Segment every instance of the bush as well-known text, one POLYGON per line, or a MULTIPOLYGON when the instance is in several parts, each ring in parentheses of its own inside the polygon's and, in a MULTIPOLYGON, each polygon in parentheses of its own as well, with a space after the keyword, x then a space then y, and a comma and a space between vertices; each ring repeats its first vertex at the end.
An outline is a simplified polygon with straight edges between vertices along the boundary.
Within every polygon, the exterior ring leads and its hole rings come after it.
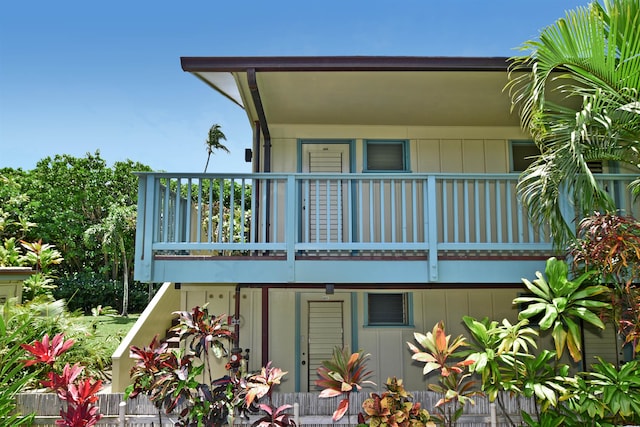
MULTIPOLYGON (((106 279, 99 274, 92 272, 83 272, 61 277, 56 282, 57 288, 53 290, 53 298, 66 300, 68 309, 72 311, 80 310, 86 315, 91 315, 91 309, 100 306, 110 306, 120 311, 122 306, 123 283, 116 280, 106 279)), ((143 283, 135 282, 130 284, 129 291, 129 313, 142 313, 148 302, 148 285, 143 283)))

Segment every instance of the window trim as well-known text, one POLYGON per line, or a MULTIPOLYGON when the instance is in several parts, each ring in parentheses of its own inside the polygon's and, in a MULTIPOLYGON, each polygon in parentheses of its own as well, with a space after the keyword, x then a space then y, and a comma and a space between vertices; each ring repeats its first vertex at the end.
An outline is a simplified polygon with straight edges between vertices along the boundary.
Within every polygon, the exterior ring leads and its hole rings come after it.
POLYGON ((393 139, 365 139, 363 142, 363 172, 368 173, 406 173, 411 172, 410 167, 409 144, 409 140, 393 139), (369 169, 367 168, 368 162, 368 149, 369 145, 378 145, 376 144, 396 145, 394 144, 401 145, 402 151, 403 169, 389 170, 369 169))
POLYGON ((364 328, 409 328, 414 327, 413 318, 413 292, 364 292, 364 328), (371 323, 369 316, 369 295, 403 295, 403 312, 404 322, 402 323, 393 322, 381 323, 371 323))

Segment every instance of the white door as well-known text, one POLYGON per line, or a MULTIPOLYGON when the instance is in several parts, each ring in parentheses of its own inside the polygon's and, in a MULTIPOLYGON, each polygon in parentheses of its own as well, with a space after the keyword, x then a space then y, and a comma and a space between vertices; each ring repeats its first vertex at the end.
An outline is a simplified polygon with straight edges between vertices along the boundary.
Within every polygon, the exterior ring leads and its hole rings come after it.
MULTIPOLYGON (((303 182, 302 189, 303 210, 302 215, 302 241, 306 243, 316 243, 339 242, 344 241, 346 227, 344 227, 347 197, 346 193, 348 186, 346 182, 335 179, 312 179, 303 182)), ((323 173, 340 174, 349 172, 349 143, 302 143, 302 173, 323 173)))
POLYGON ((325 295, 317 293, 302 294, 301 303, 301 346, 300 365, 301 391, 316 391, 320 390, 315 386, 315 381, 318 377, 317 372, 323 361, 331 359, 335 347, 348 348, 351 337, 350 328, 350 294, 341 294, 325 295))

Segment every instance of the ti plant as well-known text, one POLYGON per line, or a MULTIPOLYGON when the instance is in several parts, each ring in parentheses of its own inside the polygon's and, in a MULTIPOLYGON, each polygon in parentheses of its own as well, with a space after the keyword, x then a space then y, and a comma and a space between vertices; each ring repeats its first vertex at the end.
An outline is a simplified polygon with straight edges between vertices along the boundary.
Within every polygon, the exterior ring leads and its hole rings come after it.
POLYGON ((350 354, 348 350, 337 347, 333 350, 332 360, 322 362, 317 371, 319 379, 314 383, 322 389, 319 397, 323 398, 343 396, 332 416, 334 422, 339 420, 348 412, 350 394, 354 389, 358 391, 362 389, 363 385, 368 384, 375 385, 372 381, 366 380, 371 376, 372 372, 366 370, 366 361, 370 354, 365 354, 361 351, 350 354))
POLYGON ((210 316, 206 308, 195 307, 191 312, 179 312, 180 322, 175 329, 181 332, 180 339, 185 345, 183 350, 169 350, 166 343, 161 343, 156 336, 148 347, 131 347, 131 355, 137 362, 130 372, 133 383, 127 390, 126 397, 133 398, 140 394, 146 394, 158 409, 168 414, 180 408, 177 426, 190 427, 214 427, 232 423, 235 416, 245 416, 250 412, 257 412, 260 408, 267 414, 258 420, 255 425, 268 425, 287 426, 295 424, 286 411, 291 406, 287 405, 275 408, 271 405, 271 395, 273 387, 279 384, 286 372, 267 364, 259 374, 242 377, 242 372, 236 369, 231 369, 228 375, 213 380, 208 359, 210 354, 221 357, 227 354, 222 339, 232 339, 233 335, 226 323, 226 316, 210 316), (257 400, 265 396, 269 396, 269 404, 258 404, 257 400), (205 367, 209 370, 208 375, 203 374, 205 367))
POLYGON ((592 269, 599 272, 601 281, 613 287, 612 297, 613 320, 617 327, 619 332, 625 339, 625 344, 631 344, 634 354, 640 352, 640 290, 636 285, 640 276, 640 222, 631 217, 612 214, 603 214, 596 212, 591 216, 584 219, 580 222, 577 234, 577 238, 570 248, 570 254, 573 258, 573 270, 582 271, 592 269))
POLYGON ((60 401, 66 403, 60 410, 61 419, 55 424, 71 427, 93 427, 101 418, 97 404, 98 398, 97 394, 101 389, 103 382, 83 375, 84 368, 78 364, 71 366, 67 364, 63 367, 61 372, 57 369, 56 362, 60 355, 69 350, 74 343, 71 339, 65 341, 63 334, 57 334, 51 341, 46 333, 41 341, 35 341, 32 345, 24 344, 20 346, 34 358, 23 361, 25 366, 31 366, 42 367, 47 379, 40 381, 41 385, 55 391, 60 401))
POLYGON ((524 285, 534 295, 519 297, 513 300, 515 304, 523 303, 527 305, 526 309, 519 314, 519 319, 529 319, 538 315, 543 315, 538 324, 541 330, 551 329, 558 359, 562 356, 565 346, 575 362, 582 360, 581 333, 579 323, 580 319, 604 330, 604 324, 598 315, 601 310, 610 308, 610 304, 599 299, 601 295, 608 293, 609 289, 605 286, 599 285, 586 286, 585 282, 595 273, 593 271, 587 272, 572 280, 568 280, 568 264, 553 257, 547 260, 545 271, 547 279, 539 272, 536 273, 537 279, 532 282, 523 278, 524 285))
POLYGON ((429 388, 443 396, 435 405, 438 413, 433 415, 443 425, 450 427, 455 426, 458 419, 462 414, 465 404, 469 403, 474 404, 472 397, 479 393, 474 388, 474 381, 470 380, 471 374, 467 368, 475 362, 469 357, 463 359, 459 349, 467 345, 463 336, 458 336, 451 342, 451 335, 446 335, 443 322, 438 322, 428 334, 414 333, 415 339, 425 351, 410 342, 406 342, 413 353, 412 359, 424 363, 423 375, 429 374, 433 371, 440 371, 440 376, 437 384, 429 384, 429 388))
POLYGON ((161 343, 156 336, 148 347, 131 346, 131 356, 138 361, 129 373, 134 383, 128 387, 126 396, 132 398, 140 394, 146 394, 158 409, 163 409, 168 414, 175 410, 178 406, 183 405, 178 424, 182 426, 216 426, 225 424, 241 405, 242 400, 235 397, 240 388, 240 382, 238 378, 226 376, 213 381, 209 357, 210 353, 219 358, 227 353, 222 339, 232 339, 233 335, 226 323, 226 316, 210 316, 206 307, 195 307, 189 312, 176 312, 179 316, 179 324, 174 328, 180 332, 180 340, 189 343, 188 349, 169 351, 166 343, 161 343), (205 366, 207 370, 209 382, 202 382, 205 366))
POLYGON ((245 403, 247 407, 251 407, 255 400, 267 396, 268 398, 268 403, 262 403, 257 406, 266 414, 253 423, 251 427, 265 427, 276 426, 280 427, 295 426, 296 424, 290 414, 285 412, 293 406, 287 404, 276 407, 273 405, 272 398, 273 387, 279 384, 282 378, 287 372, 272 366, 269 361, 266 366, 262 368, 259 374, 252 375, 247 378, 246 383, 247 392, 245 398, 245 403))
POLYGON ((210 316, 206 306, 201 308, 197 306, 190 311, 180 311, 172 313, 178 315, 180 322, 174 329, 180 333, 180 339, 189 342, 189 346, 196 358, 203 358, 207 368, 207 372, 210 382, 213 381, 209 354, 211 353, 218 359, 227 356, 227 350, 222 340, 233 340, 233 332, 229 329, 224 315, 218 316, 210 316))
POLYGON ((420 403, 412 401, 413 396, 404 389, 403 383, 402 379, 393 378, 388 378, 385 385, 387 390, 381 396, 376 393, 371 393, 369 398, 365 399, 362 405, 364 414, 359 414, 358 419, 360 425, 367 425, 371 427, 435 427, 436 425, 427 410, 421 407, 420 403))

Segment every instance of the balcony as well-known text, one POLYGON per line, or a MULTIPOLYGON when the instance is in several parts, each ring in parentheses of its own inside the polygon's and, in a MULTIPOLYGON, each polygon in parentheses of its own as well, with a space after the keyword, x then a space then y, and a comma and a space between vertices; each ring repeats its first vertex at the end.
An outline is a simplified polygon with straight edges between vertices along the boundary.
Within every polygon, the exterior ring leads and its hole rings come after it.
MULTIPOLYGON (((196 174, 140 173, 135 275, 137 280, 148 282, 231 283, 479 283, 514 283, 533 274, 553 252, 548 230, 533 227, 516 196, 517 174, 312 174, 290 173, 251 174, 196 174)), ((599 175, 600 181, 614 196, 620 208, 631 214, 634 202, 625 187, 634 177, 625 175, 599 175)))

